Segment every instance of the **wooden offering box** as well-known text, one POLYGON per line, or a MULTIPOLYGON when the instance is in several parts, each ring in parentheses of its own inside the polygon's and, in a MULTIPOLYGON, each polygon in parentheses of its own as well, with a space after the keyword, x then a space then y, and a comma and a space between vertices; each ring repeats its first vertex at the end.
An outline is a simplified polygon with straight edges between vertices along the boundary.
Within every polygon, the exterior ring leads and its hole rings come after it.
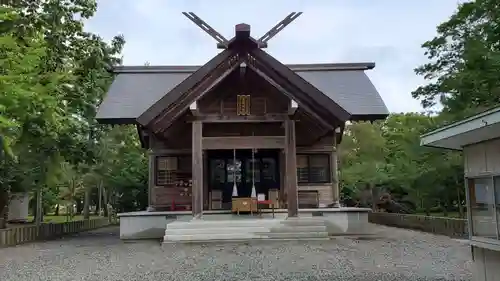
POLYGON ((257 212, 257 204, 255 199, 242 197, 243 198, 233 198, 232 201, 232 212, 235 212, 239 214, 241 212, 251 212, 249 213, 257 212))

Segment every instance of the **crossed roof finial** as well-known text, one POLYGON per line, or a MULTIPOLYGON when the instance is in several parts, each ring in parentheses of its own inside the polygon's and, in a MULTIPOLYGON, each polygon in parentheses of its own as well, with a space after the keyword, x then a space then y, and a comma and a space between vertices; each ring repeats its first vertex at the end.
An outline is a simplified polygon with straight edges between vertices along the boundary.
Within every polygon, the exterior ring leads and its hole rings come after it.
MULTIPOLYGON (((208 34, 218 42, 217 45, 218 48, 224 49, 228 48, 230 41, 223 36, 195 14, 196 13, 190 12, 183 12, 183 16, 184 15, 208 34)), ((292 12, 262 36, 256 42, 260 48, 267 48, 267 42, 275 36, 280 32, 288 25, 302 14, 302 12, 292 12)), ((250 25, 246 24, 239 24, 235 26, 235 30, 236 34, 243 32, 249 35, 250 31, 250 25)))

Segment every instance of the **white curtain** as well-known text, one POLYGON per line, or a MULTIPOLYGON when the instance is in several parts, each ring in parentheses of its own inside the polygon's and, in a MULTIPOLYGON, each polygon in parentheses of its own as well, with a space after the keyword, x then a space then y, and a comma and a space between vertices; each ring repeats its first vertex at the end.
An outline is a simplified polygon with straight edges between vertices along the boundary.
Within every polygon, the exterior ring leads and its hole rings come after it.
POLYGON ((233 197, 237 197, 238 196, 238 192, 236 182, 234 182, 233 187, 232 195, 233 197))

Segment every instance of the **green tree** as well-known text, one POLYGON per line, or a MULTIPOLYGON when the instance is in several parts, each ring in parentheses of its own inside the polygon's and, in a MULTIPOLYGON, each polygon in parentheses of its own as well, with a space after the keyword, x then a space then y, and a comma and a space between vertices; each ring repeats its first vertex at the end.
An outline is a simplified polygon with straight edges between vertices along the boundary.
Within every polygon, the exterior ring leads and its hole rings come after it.
POLYGON ((386 192, 390 194, 392 199, 401 205, 394 209, 412 209, 416 207, 430 211, 433 207, 447 210, 454 206, 460 207, 463 196, 461 182, 463 168, 461 155, 457 153, 424 147, 420 147, 420 136, 427 131, 434 129, 442 123, 441 117, 415 113, 391 114, 384 122, 366 123, 355 123, 348 126, 341 145, 341 178, 343 185, 344 196, 351 196, 360 201, 361 205, 369 204, 370 196, 379 196, 386 192), (365 187, 371 183, 370 189, 365 187))
MULTIPOLYGON (((1 50, 2 67, 0 109, 2 113, 0 120, 0 131, 6 148, 11 148, 18 161, 10 161, 8 167, 4 164, 4 172, 8 168, 18 173, 4 173, 11 175, 28 175, 20 180, 3 180, 13 186, 22 186, 25 190, 37 190, 37 220, 41 221, 42 210, 41 198, 55 198, 58 192, 51 177, 61 166, 59 162, 64 159, 73 165, 84 163, 91 168, 97 161, 98 142, 102 135, 106 133, 107 128, 96 126, 94 118, 96 109, 112 79, 112 75, 107 71, 110 67, 120 63, 119 55, 124 43, 123 37, 117 36, 109 45, 93 33, 83 32, 83 22, 94 14, 96 7, 96 1, 64 0, 51 0, 49 1, 12 1, 10 6, 1 6, 2 25, 1 50), (42 195, 42 191, 46 191, 47 195, 42 195)), ((5 213, 3 206, 8 200, 1 199, 0 204, 0 211, 5 213)), ((0 198, 8 198, 8 193, 2 192, 0 198)), ((9 190, 8 184, 3 184, 2 190, 9 190)))
POLYGON ((459 5, 455 13, 446 21, 437 27, 437 36, 422 45, 430 62, 415 69, 416 73, 431 82, 417 89, 412 93, 413 97, 421 100, 424 107, 428 108, 439 102, 443 105, 443 114, 454 120, 458 119, 496 105, 500 104, 500 79, 498 74, 500 70, 500 2, 496 0, 477 0, 465 2, 459 5))
MULTIPOLYGON (((33 33, 31 37, 25 37, 21 43, 12 32, 5 32, 0 38, 0 107, 1 111, 0 132, 4 148, 10 150, 15 146, 20 146, 32 152, 37 153, 46 145, 46 149, 53 149, 52 142, 57 139, 58 133, 65 129, 61 125, 66 118, 64 114, 64 105, 60 100, 58 84, 69 75, 61 72, 46 72, 40 75, 38 66, 42 63, 47 50, 45 43, 40 33, 33 33)), ((0 213, 5 213, 10 186, 13 178, 4 178, 0 202, 0 213)), ((7 22, 14 22, 19 15, 16 10, 0 6, 0 18, 7 22)), ((16 173, 7 173, 6 171, 14 171, 19 168, 16 161, 3 161, 2 166, 5 175, 16 175, 16 173)), ((43 162, 47 162, 46 158, 40 158, 43 162)))

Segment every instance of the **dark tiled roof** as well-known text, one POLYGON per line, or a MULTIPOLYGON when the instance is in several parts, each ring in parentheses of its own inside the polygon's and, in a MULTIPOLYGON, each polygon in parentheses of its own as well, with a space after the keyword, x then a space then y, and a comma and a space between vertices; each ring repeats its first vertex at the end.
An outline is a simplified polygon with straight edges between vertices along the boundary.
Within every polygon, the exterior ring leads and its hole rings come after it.
MULTIPOLYGON (((96 118, 105 122, 116 122, 116 119, 134 120, 152 105, 198 68, 200 66, 120 66, 115 69, 116 77, 99 108, 96 118)), ((387 115, 388 111, 380 95, 364 72, 364 70, 372 69, 375 65, 371 63, 347 63, 343 64, 302 64, 286 65, 299 75, 349 112, 355 120, 369 120, 383 118, 387 115)))

